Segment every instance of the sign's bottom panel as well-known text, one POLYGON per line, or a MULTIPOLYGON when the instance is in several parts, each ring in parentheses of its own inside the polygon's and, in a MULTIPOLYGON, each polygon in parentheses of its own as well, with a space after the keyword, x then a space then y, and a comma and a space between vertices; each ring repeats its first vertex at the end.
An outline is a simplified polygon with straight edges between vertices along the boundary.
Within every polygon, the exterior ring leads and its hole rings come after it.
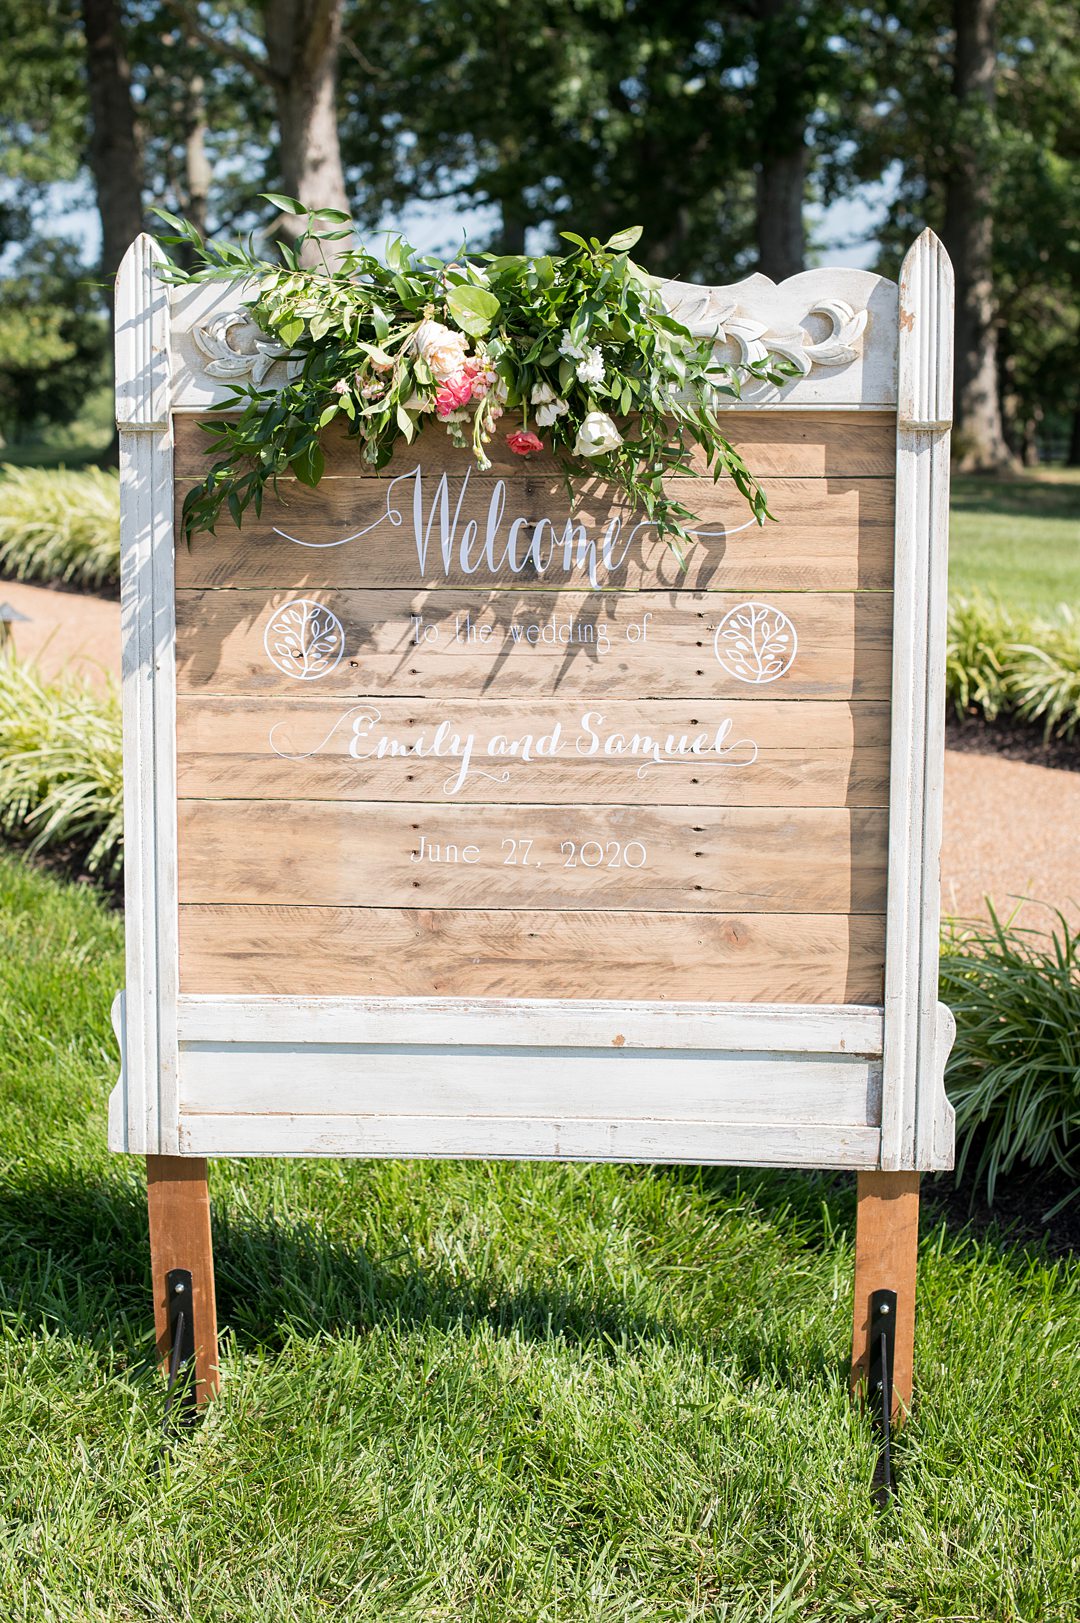
POLYGON ((194 1156, 535 1159, 789 1167, 793 1168, 871 1170, 879 1165, 880 1133, 879 1128, 825 1125, 625 1120, 608 1121, 492 1117, 403 1116, 379 1118, 337 1115, 284 1114, 275 1116, 225 1115, 181 1116, 180 1153, 194 1156))

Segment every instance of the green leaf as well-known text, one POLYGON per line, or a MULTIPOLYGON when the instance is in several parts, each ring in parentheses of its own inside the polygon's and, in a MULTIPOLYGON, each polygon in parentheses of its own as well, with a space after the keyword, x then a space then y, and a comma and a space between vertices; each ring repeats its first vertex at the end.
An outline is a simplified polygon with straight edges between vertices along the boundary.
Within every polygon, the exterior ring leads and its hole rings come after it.
POLYGON ((461 330, 472 336, 483 336, 489 331, 501 308, 499 300, 488 290, 469 284, 462 284, 451 287, 447 295, 447 307, 461 330))
POLYGON ((351 219, 347 211, 334 208, 321 208, 311 211, 314 218, 336 224, 349 224, 351 219))
POLYGON ((604 245, 605 248, 620 252, 626 251, 633 247, 641 238, 643 230, 642 226, 634 226, 617 232, 610 237, 604 245))
POLYGON ((396 408, 396 421, 408 444, 412 442, 415 432, 415 423, 403 406, 399 403, 396 408))
POLYGON ((310 487, 317 486, 323 474, 326 462, 323 453, 317 442, 313 441, 290 463, 291 470, 300 482, 310 487))
POLYGON ((266 193, 258 195, 285 213, 296 216, 306 215, 308 211, 306 207, 297 200, 278 193, 266 193))
POLYGON ((319 419, 319 429, 325 428, 333 419, 337 414, 339 410, 339 400, 336 399, 325 407, 319 419))
POLYGON ((590 251, 588 242, 576 233, 568 231, 563 231, 558 234, 563 238, 575 244, 587 253, 590 251))
POLYGON ((290 347, 296 343, 304 332, 304 322, 302 318, 295 317, 279 325, 277 335, 282 343, 290 347))

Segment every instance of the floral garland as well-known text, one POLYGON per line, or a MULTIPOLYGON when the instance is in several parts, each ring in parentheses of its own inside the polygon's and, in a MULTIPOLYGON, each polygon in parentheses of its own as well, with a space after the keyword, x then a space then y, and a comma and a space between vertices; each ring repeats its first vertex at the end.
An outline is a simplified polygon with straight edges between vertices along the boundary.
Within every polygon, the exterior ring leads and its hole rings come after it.
POLYGON ((436 420, 483 471, 492 466, 488 450, 504 412, 520 413, 520 424, 504 435, 510 451, 525 458, 549 448, 562 468, 570 495, 577 479, 598 476, 613 484, 681 554, 694 539, 695 516, 664 483, 672 475, 730 476, 760 524, 770 515, 764 490, 719 429, 715 407, 749 376, 779 383, 789 374, 775 359, 741 367, 716 360, 711 339, 698 340, 665 309, 659 282, 629 259, 641 228, 618 233, 603 243, 563 232, 573 249, 564 256, 483 256, 446 262, 392 238, 383 263, 366 250, 336 250, 351 228, 339 210, 307 211, 290 199, 267 193, 269 202, 306 220, 297 242, 278 245, 279 263, 259 258, 248 245, 206 244, 192 226, 164 212, 170 246, 183 245, 194 269, 168 262, 162 274, 173 283, 223 278, 252 285, 251 313, 257 325, 292 358, 291 374, 280 389, 232 382, 222 417, 206 425, 218 460, 184 503, 184 532, 213 531, 223 506, 238 526, 249 504, 259 514, 266 487, 287 474, 315 487, 325 468, 321 437, 334 422, 343 422, 367 464, 385 468, 401 440, 411 443, 425 424, 436 420))

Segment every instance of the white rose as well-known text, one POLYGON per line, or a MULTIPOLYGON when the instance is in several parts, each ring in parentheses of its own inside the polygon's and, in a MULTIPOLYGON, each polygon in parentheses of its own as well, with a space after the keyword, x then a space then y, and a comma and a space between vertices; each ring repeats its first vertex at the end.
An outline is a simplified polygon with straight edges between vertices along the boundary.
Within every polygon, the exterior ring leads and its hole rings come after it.
POLYGON ((549 382, 544 381, 534 385, 530 394, 530 402, 535 405, 548 405, 556 399, 555 391, 549 382))
POLYGON ((538 426, 543 427, 551 426, 557 419, 568 412, 569 408, 568 403, 564 400, 553 396, 550 400, 546 400, 538 405, 535 415, 538 426))
POLYGON ((595 457, 603 455, 617 448, 622 442, 622 438, 615 424, 606 413, 595 411, 587 414, 580 426, 574 446, 574 454, 586 457, 595 457))
POLYGON ((560 354, 569 358, 582 359, 583 352, 578 342, 574 340, 568 328, 562 334, 559 349, 560 354))
POLYGON ((428 367, 437 381, 445 381, 459 372, 468 350, 467 336, 429 318, 421 324, 415 335, 415 344, 421 358, 428 367))

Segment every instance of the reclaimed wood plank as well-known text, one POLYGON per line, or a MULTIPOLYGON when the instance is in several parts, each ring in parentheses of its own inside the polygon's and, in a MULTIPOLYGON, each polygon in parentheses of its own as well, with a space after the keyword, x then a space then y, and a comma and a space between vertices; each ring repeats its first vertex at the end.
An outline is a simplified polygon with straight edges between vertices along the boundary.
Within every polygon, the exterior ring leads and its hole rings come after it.
POLYGON ((181 990, 183 994, 338 996, 345 995, 700 999, 721 1002, 841 1003, 875 1005, 883 996, 884 924, 882 915, 707 914, 580 911, 386 909, 187 904, 179 908, 181 990))
MULTIPOLYGON (((892 477, 895 464, 895 411, 774 412, 733 408, 724 414, 722 430, 758 477, 892 477)), ((179 412, 174 416, 177 479, 199 480, 213 462, 206 449, 211 437, 199 425, 223 414, 179 412)), ((360 460, 358 442, 348 439, 340 426, 332 426, 323 439, 328 477, 351 476, 379 477, 360 460)), ((494 479, 511 471, 558 472, 558 465, 549 452, 529 458, 525 464, 507 448, 505 436, 516 424, 509 414, 489 448, 493 468, 486 477, 494 479)), ((426 465, 434 471, 456 472, 468 465, 466 454, 456 449, 442 430, 435 428, 419 441, 426 465)), ((401 445, 384 478, 414 464, 416 448, 401 445)), ((704 461, 695 446, 691 463, 700 472, 704 461)))
POLYGON ((185 590, 176 593, 178 692, 294 696, 300 682, 318 681, 320 694, 482 697, 635 694, 656 697, 744 698, 767 687, 769 698, 887 699, 891 688, 892 594, 780 594, 750 601, 735 594, 649 594, 386 591, 341 590, 312 597, 329 632, 322 664, 306 665, 278 629, 295 602, 284 592, 185 590), (734 673, 732 617, 750 602, 762 604, 785 637, 782 673, 758 683, 734 673))
POLYGON ((334 480, 313 490, 288 480, 267 500, 260 517, 249 511, 239 531, 226 520, 215 535, 199 533, 177 547, 177 583, 183 587, 431 587, 590 589, 653 590, 888 590, 892 577, 894 490, 892 480, 770 480, 768 495, 774 520, 759 527, 731 482, 675 480, 669 488, 697 516, 700 541, 682 558, 606 486, 586 485, 571 504, 561 481, 528 476, 492 482, 458 474, 445 481, 420 468, 387 481, 334 480))
POLYGON ((886 815, 882 809, 762 809, 754 808, 457 806, 401 803, 184 801, 180 803, 180 901, 351 906, 515 907, 628 909, 675 908, 681 911, 879 912, 885 905, 886 815))
POLYGON ((591 708, 554 701, 459 701, 452 705, 417 699, 239 699, 188 696, 177 705, 177 773, 180 798, 391 800, 525 801, 548 804, 616 804, 882 806, 888 801, 889 705, 809 701, 599 701, 591 708))

